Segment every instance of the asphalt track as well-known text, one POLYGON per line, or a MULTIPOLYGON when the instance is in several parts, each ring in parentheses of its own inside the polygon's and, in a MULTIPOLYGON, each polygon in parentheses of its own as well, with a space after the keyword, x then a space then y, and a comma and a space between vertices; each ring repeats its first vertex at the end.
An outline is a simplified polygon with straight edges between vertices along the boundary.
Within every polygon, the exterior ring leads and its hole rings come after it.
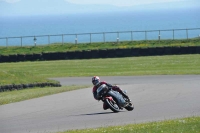
MULTIPOLYGON (((101 79, 113 84, 118 84, 122 89, 126 89, 136 108, 131 112, 124 110, 119 113, 114 113, 110 110, 103 110, 101 101, 99 102, 93 99, 91 88, 82 89, 43 97, 16 103, 9 104, 0 106, 0 133, 43 133, 60 131, 72 129, 77 129, 101 127, 113 125, 121 125, 131 123, 136 123, 147 122, 193 116, 200 116, 200 75, 189 75, 185 76, 150 76, 116 77, 101 77, 101 79)), ((83 84, 87 85, 91 84, 91 77, 83 77, 81 78, 55 78, 58 80, 64 85, 79 84, 83 84)))

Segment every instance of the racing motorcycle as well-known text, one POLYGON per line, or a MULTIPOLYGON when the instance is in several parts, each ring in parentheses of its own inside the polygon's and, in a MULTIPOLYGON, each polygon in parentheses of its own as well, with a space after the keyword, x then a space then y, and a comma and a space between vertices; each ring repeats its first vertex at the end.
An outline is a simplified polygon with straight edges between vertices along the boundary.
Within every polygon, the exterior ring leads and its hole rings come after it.
POLYGON ((112 88, 107 86, 108 85, 103 84, 97 88, 97 93, 101 98, 102 101, 114 112, 118 112, 124 108, 129 111, 132 111, 134 108, 133 104, 126 98, 122 96, 119 92, 112 90, 112 88))

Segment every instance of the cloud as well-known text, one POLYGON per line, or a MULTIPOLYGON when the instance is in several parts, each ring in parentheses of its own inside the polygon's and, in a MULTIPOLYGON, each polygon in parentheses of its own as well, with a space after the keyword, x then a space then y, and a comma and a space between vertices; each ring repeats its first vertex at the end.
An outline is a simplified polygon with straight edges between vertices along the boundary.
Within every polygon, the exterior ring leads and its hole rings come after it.
POLYGON ((98 4, 96 5, 100 4, 98 5, 102 4, 100 5, 104 4, 116 6, 127 6, 142 5, 146 4, 161 3, 170 2, 185 1, 183 0, 113 0, 115 1, 111 0, 65 0, 65 1, 76 4, 85 4, 83 5, 90 4, 98 4))
POLYGON ((1 1, 3 1, 9 3, 15 3, 20 1, 22 0, 0 0, 1 1))

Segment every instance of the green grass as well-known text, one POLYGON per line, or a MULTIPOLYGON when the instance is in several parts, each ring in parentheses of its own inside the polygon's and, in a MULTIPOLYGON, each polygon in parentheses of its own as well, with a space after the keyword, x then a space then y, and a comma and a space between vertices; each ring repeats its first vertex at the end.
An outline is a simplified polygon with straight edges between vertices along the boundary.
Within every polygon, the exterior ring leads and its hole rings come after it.
MULTIPOLYGON (((110 76, 143 75, 175 75, 196 74, 200 74, 200 54, 194 55, 187 55, 159 56, 139 57, 117 58, 100 59, 80 60, 68 60, 52 61, 30 62, 6 63, 0 63, 0 85, 6 84, 27 83, 33 82, 50 81, 46 78, 55 77, 85 76, 91 76, 95 75, 104 76, 110 76)), ((94 133, 121 133, 148 133, 146 132, 155 133, 172 133, 176 132, 187 133, 195 133, 200 132, 200 117, 191 117, 182 119, 148 123, 128 125, 122 126, 102 128, 81 130, 65 131, 68 133, 89 133, 87 132, 94 133)), ((84 88, 88 86, 63 86, 65 87, 45 88, 36 88, 24 90, 5 92, 0 93, 0 105, 21 101, 52 94, 59 93, 75 89, 84 88)))
POLYGON ((200 46, 200 39, 196 38, 198 39, 188 39, 180 40, 165 40, 157 41, 159 40, 140 41, 125 41, 117 43, 115 42, 109 42, 101 43, 103 42, 97 43, 92 43, 74 44, 64 43, 63 45, 60 43, 53 44, 47 45, 30 46, 26 46, 20 47, 21 46, 15 47, 17 46, 4 47, 0 47, 0 55, 4 55, 23 54, 41 53, 44 52, 57 52, 76 51, 88 50, 101 49, 107 49, 126 48, 136 48, 155 47, 175 46, 200 46))
POLYGON ((179 119, 162 121, 158 122, 154 122, 138 124, 132 124, 121 126, 114 126, 102 128, 89 129, 79 130, 72 130, 58 133, 199 133, 200 131, 200 117, 188 117, 190 118, 185 118, 179 119))
POLYGON ((70 77, 79 76, 77 77, 86 76, 92 76, 96 75, 103 76, 120 76, 143 75, 175 75, 196 74, 200 74, 200 54, 193 55, 183 55, 161 56, 138 57, 116 58, 101 59, 79 60, 71 60, 49 61, 28 62, 10 63, 0 63, 0 85, 12 84, 29 83, 46 81, 50 81, 46 78, 57 77, 70 77))
MULTIPOLYGON (((180 55, 178 56, 175 55, 171 56, 162 56, 140 57, 119 58, 105 59, 77 60, 70 60, 35 62, 4 63, 0 63, 0 85, 25 83, 44 82, 55 82, 46 79, 52 77, 62 77, 85 76, 91 76, 96 75, 103 76, 150 75, 177 75, 196 74, 200 74, 200 55, 180 55)), ((105 49, 125 48, 152 47, 175 46, 200 46, 200 39, 193 39, 191 40, 176 40, 154 41, 140 41, 113 43, 108 43, 76 44, 55 44, 33 47, 35 46, 19 47, 0 47, 0 55, 25 54, 48 52, 58 52, 82 50, 105 49)), ((186 118, 173 120, 169 120, 161 122, 155 122, 140 124, 132 124, 130 125, 102 128, 79 130, 75 130, 63 132, 64 133, 128 133, 173 133, 177 132, 182 133, 200 133, 200 117, 192 117, 190 118, 186 118)), ((16 102, 53 94, 64 92, 76 89, 88 87, 89 86, 63 86, 65 87, 43 88, 37 88, 0 93, 0 105, 16 102)))
MULTIPOLYGON (((45 79, 47 78, 44 78, 40 75, 35 74, 31 72, 24 71, 20 71, 20 69, 18 70, 13 70, 15 69, 9 66, 11 65, 8 65, 8 68, 4 69, 2 68, 0 71, 0 85, 17 84, 35 83, 56 83, 56 81, 45 79)), ((4 66, 3 64, 1 65, 0 63, 0 67, 4 66)), ((6 66, 7 68, 7 65, 6 66)))
MULTIPOLYGON (((0 85, 15 84, 33 83, 40 82, 55 82, 48 80, 48 78, 55 77, 72 77, 79 76, 77 77, 85 76, 89 76, 91 77, 95 75, 104 76, 121 76, 144 75, 173 75, 200 74, 200 55, 199 54, 195 55, 185 55, 161 56, 138 57, 118 58, 99 59, 81 60, 68 60, 52 61, 30 62, 6 63, 0 63, 0 85)), ((61 89, 55 89, 53 88, 49 89, 39 88, 37 89, 31 89, 9 92, 4 92, 0 93, 0 105, 19 101, 42 96, 48 95, 50 90, 54 90, 50 94, 59 93, 56 91, 61 89), (35 93, 32 97, 32 91, 35 91, 36 95, 35 93), (20 96, 25 94, 28 97, 20 96), (46 91, 44 95, 43 95, 43 91, 46 91), (31 93, 29 95, 25 93, 31 93), (12 95, 13 97, 9 97, 12 95), (16 96, 19 98, 14 97, 16 96)))
POLYGON ((90 87, 88 86, 65 86, 61 87, 53 87, 39 88, 35 88, 22 90, 18 90, 5 92, 0 93, 0 105, 8 104, 10 103, 22 101, 34 98, 36 98, 49 95, 53 94, 60 93, 64 92, 78 89, 83 88, 90 87))

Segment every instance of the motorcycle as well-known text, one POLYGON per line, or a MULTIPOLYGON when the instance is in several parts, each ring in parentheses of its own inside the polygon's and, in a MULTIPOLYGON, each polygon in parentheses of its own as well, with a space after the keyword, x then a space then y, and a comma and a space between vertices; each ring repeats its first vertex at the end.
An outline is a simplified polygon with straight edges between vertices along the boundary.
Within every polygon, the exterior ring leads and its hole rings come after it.
POLYGON ((102 101, 114 112, 119 112, 124 108, 129 111, 132 111, 134 108, 133 104, 126 98, 122 96, 119 92, 112 90, 112 88, 107 86, 104 84, 103 84, 97 88, 97 93, 101 98, 102 101))

